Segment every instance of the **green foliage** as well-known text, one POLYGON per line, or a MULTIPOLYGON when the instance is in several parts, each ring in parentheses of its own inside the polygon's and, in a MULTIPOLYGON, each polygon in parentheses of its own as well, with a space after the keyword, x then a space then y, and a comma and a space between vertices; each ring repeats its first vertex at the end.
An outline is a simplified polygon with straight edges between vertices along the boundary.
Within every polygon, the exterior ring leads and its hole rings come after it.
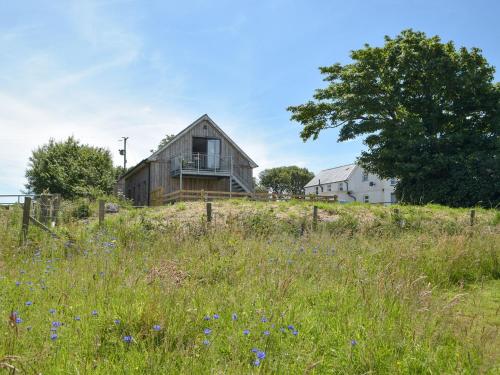
POLYGON ((305 168, 300 168, 296 166, 286 166, 268 169, 261 172, 259 176, 261 186, 268 190, 271 189, 273 193, 282 194, 292 194, 297 195, 304 194, 304 187, 314 176, 314 174, 305 168))
POLYGON ((157 147, 158 148, 150 150, 151 152, 155 152, 159 150, 167 144, 174 138, 175 138, 175 134, 167 134, 160 142, 157 147))
POLYGON ((32 152, 26 174, 28 182, 26 187, 29 191, 39 194, 45 191, 61 194, 65 198, 73 198, 81 196, 95 197, 104 194, 111 194, 116 178, 117 172, 113 166, 110 152, 105 149, 82 144, 72 137, 60 143, 51 138, 48 144, 43 145, 32 152))
POLYGON ((396 191, 402 201, 418 204, 432 202, 455 206, 472 206, 478 204, 487 207, 499 205, 500 198, 500 84, 494 82, 494 69, 481 54, 479 49, 456 48, 452 42, 442 43, 439 37, 428 38, 424 33, 405 30, 395 38, 386 37, 384 47, 372 47, 368 45, 351 53, 353 63, 344 65, 340 64, 319 68, 329 86, 314 93, 314 100, 301 105, 288 107, 293 119, 304 126, 301 135, 303 139, 316 139, 323 129, 340 128, 338 140, 343 142, 362 135, 369 150, 362 152, 359 161, 366 169, 384 178, 397 177, 399 181, 396 191))

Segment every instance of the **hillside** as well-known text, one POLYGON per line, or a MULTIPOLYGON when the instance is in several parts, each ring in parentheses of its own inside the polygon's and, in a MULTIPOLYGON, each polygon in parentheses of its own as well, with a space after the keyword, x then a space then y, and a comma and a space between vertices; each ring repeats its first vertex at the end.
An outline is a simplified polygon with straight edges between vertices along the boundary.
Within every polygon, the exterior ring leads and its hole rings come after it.
POLYGON ((474 225, 470 225, 469 211, 435 206, 404 206, 393 208, 355 204, 346 205, 319 203, 318 227, 313 229, 311 204, 302 202, 263 203, 236 201, 213 202, 213 221, 207 224, 204 203, 179 203, 171 206, 146 209, 123 209, 117 214, 107 215, 102 229, 94 216, 87 220, 69 219, 69 205, 57 232, 60 238, 53 238, 33 227, 29 244, 21 248, 17 246, 20 223, 20 210, 0 211, 0 314, 5 318, 0 330, 0 368, 15 368, 27 373, 95 374, 128 373, 360 373, 495 373, 499 372, 500 244, 500 216, 498 211, 477 209, 474 225))

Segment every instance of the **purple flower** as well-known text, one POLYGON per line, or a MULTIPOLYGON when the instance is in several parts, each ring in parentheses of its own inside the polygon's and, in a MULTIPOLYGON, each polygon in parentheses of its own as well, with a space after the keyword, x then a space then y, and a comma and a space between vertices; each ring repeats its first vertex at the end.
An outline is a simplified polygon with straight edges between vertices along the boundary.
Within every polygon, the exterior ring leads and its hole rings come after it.
POLYGON ((257 359, 253 362, 254 366, 259 366, 260 365, 260 361, 261 360, 257 359))
POLYGON ((357 341, 354 339, 352 339, 351 342, 351 346, 353 346, 357 345, 357 341))
POLYGON ((18 316, 15 320, 16 324, 19 324, 23 322, 23 320, 19 317, 18 316))
POLYGON ((161 330, 161 326, 159 325, 154 325, 153 328, 154 331, 160 331, 161 330))
POLYGON ((243 331, 243 333, 245 336, 249 335, 250 331, 247 329, 243 331))
POLYGON ((80 316, 75 316, 74 320, 76 321, 80 321, 81 320, 80 316))
POLYGON ((91 313, 92 316, 97 316, 98 314, 99 313, 95 310, 94 309, 91 313))
POLYGON ((258 359, 264 359, 266 356, 265 352, 261 351, 258 351, 256 354, 258 359))
POLYGON ((259 349, 255 348, 252 348, 251 351, 255 353, 259 352, 259 349))
POLYGON ((32 305, 32 301, 28 301, 24 303, 26 304, 24 305, 28 306, 31 306, 32 305))
POLYGON ((295 330, 291 333, 295 336, 299 335, 298 334, 298 331, 296 330, 295 330))
POLYGON ((58 327, 62 326, 62 323, 58 321, 53 321, 52 323, 52 327, 58 327))
POLYGON ((219 319, 219 315, 218 314, 214 314, 213 317, 215 319, 219 319))
POLYGON ((293 331, 294 330, 295 330, 294 326, 292 325, 288 325, 288 329, 293 331))
POLYGON ((209 316, 205 316, 203 319, 207 321, 211 320, 211 317, 209 316))
POLYGON ((122 322, 118 319, 115 319, 114 322, 117 326, 118 325, 122 322))
POLYGON ((234 313, 232 315, 232 320, 235 321, 238 319, 237 315, 238 314, 234 313))
POLYGON ((267 330, 263 332, 263 335, 268 336, 270 335, 270 331, 267 330))
POLYGON ((205 329, 204 330, 204 334, 207 335, 211 334, 212 330, 208 328, 207 328, 205 329))
POLYGON ((50 310, 49 308, 49 313, 54 314, 56 313, 56 309, 52 308, 50 310))
POLYGON ((261 322, 265 323, 269 321, 268 320, 266 317, 262 317, 261 320, 261 322))
POLYGON ((50 337, 52 341, 56 340, 58 337, 59 336, 55 333, 52 333, 50 337))
POLYGON ((204 346, 205 344, 207 347, 210 343, 210 341, 206 339, 203 341, 204 346))
POLYGON ((128 335, 123 337, 123 341, 126 343, 131 343, 132 340, 132 336, 128 335))
POLYGON ((21 284, 21 282, 17 281, 16 281, 15 285, 18 286, 22 285, 21 284))

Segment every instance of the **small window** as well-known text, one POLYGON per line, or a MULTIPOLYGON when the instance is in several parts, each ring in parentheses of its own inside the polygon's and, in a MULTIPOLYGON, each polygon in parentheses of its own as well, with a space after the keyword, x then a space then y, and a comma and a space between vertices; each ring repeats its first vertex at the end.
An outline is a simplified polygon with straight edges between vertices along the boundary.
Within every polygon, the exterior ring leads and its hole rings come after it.
POLYGON ((339 191, 343 191, 344 189, 343 181, 342 183, 341 181, 338 185, 339 191))
POLYGON ((396 185, 397 181, 396 178, 391 178, 390 181, 390 185, 392 186, 396 185))
POLYGON ((362 179, 363 183, 364 182, 368 181, 368 172, 363 172, 362 179))
POLYGON ((331 192, 332 190, 331 184, 328 184, 327 187, 327 191, 331 192))
POLYGON ((369 203, 369 195, 364 195, 364 197, 363 200, 364 198, 364 203, 369 203))

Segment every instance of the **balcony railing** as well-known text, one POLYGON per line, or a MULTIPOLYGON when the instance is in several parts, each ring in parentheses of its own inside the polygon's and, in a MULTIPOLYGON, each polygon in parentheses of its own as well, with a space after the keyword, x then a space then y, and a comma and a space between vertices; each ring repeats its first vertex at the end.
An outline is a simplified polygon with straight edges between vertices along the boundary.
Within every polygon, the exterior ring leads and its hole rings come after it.
POLYGON ((174 176, 182 174, 191 175, 229 175, 231 172, 231 157, 227 156, 222 156, 215 154, 210 155, 201 153, 194 153, 190 154, 185 154, 174 156, 170 161, 170 173, 174 176))

